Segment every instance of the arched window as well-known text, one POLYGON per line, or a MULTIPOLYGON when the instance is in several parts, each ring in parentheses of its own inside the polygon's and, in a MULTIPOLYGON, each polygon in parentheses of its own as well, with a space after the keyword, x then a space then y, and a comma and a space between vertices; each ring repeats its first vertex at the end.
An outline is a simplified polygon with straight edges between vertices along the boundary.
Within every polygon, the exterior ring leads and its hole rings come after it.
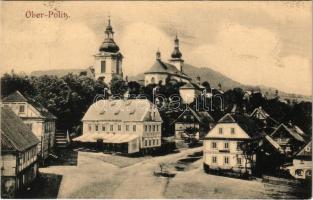
POLYGON ((101 63, 101 73, 105 73, 106 69, 106 64, 105 60, 102 60, 101 63))
POLYGON ((151 83, 154 84, 155 82, 155 78, 153 76, 151 79, 151 83))

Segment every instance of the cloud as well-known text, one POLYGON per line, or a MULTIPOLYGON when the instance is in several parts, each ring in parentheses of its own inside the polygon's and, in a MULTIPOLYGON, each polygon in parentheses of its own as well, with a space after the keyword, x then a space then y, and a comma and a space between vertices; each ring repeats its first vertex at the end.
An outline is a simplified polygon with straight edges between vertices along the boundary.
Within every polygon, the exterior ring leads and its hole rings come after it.
POLYGON ((82 23, 69 23, 65 25, 56 21, 47 21, 43 22, 39 21, 29 25, 24 29, 20 31, 16 30, 5 31, 3 34, 3 44, 1 47, 1 66, 2 64, 1 73, 14 69, 18 71, 30 72, 34 70, 51 69, 78 68, 88 67, 93 62, 93 58, 91 52, 94 52, 94 48, 98 46, 95 33, 82 23))
POLYGON ((160 49, 162 61, 169 58, 170 53, 173 48, 173 40, 168 36, 161 30, 149 24, 143 23, 137 23, 133 23, 128 25, 121 34, 121 38, 118 42, 122 53, 123 53, 125 58, 123 62, 123 67, 124 73, 128 75, 132 75, 143 72, 147 71, 151 67, 155 60, 155 55, 157 50, 160 49))
POLYGON ((245 84, 258 85, 265 85, 275 87, 287 92, 307 94, 311 94, 311 73, 310 62, 308 59, 295 55, 280 57, 281 46, 279 38, 272 32, 266 29, 260 28, 250 28, 237 24, 233 24, 228 26, 223 26, 220 30, 217 37, 216 42, 209 44, 204 44, 194 49, 188 57, 188 60, 197 66, 203 67, 204 66, 209 67, 226 75, 233 79, 245 84))

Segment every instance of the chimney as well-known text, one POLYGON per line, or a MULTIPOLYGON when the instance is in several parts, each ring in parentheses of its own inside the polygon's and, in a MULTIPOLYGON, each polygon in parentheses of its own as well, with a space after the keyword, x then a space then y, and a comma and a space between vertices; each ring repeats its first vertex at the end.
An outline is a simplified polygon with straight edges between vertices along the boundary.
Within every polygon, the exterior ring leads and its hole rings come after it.
POLYGON ((201 85, 201 80, 200 76, 197 76, 196 80, 197 78, 197 84, 200 85, 201 85))

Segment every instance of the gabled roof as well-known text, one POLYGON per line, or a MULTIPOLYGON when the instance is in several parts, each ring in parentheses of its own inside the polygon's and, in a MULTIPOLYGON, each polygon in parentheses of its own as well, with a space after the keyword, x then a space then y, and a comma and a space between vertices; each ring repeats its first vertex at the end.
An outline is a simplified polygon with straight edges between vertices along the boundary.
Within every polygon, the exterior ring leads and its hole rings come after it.
POLYGON ((38 145, 39 141, 37 138, 31 131, 23 122, 13 111, 8 108, 1 108, 1 150, 4 151, 23 151, 33 146, 38 145))
POLYGON ((146 99, 130 99, 126 100, 102 100, 98 101, 91 105, 83 117, 82 121, 117 121, 121 122, 125 121, 162 121, 162 120, 158 111, 150 101, 146 99), (153 115, 152 110, 156 111, 155 112, 155 119, 153 120, 153 115))
POLYGON ((2 101, 5 102, 26 102, 29 100, 18 91, 16 91, 10 94, 6 97, 4 97, 2 101))
POLYGON ((284 124, 283 123, 279 125, 274 131, 271 135, 273 137, 277 132, 278 134, 278 131, 282 129, 284 130, 292 136, 292 137, 301 142, 305 142, 305 138, 304 140, 305 135, 302 130, 298 127, 294 125, 289 125, 289 127, 288 127, 284 124))
POLYGON ((204 111, 200 112, 198 112, 189 107, 183 111, 171 124, 178 122, 194 122, 189 119, 184 119, 184 115, 185 116, 190 114, 194 116, 194 120, 195 120, 200 123, 210 122, 214 122, 214 120, 212 116, 208 113, 204 111))
POLYGON ((196 89, 194 85, 189 82, 184 85, 179 88, 181 89, 196 89))
POLYGON ((259 119, 260 120, 269 120, 273 123, 278 125, 278 122, 274 119, 271 117, 270 116, 262 107, 257 107, 259 108, 255 108, 253 112, 250 115, 251 118, 259 119))
POLYGON ((23 95, 18 91, 16 91, 10 94, 2 100, 5 103, 19 102, 23 102, 31 104, 40 114, 43 118, 51 119, 55 119, 57 118, 39 103, 35 101, 31 98, 23 95))
POLYGON ((253 138, 255 137, 259 137, 263 135, 260 130, 256 122, 253 120, 238 113, 231 113, 233 114, 228 113, 222 117, 218 122, 219 123, 237 123, 249 136, 253 138))
POLYGON ((299 152, 296 153, 296 157, 312 157, 312 141, 310 141, 302 147, 299 152))
POLYGON ((145 74, 154 73, 164 73, 178 76, 182 77, 186 79, 191 79, 184 73, 180 71, 173 65, 164 62, 159 59, 157 59, 155 63, 152 66, 145 74))
POLYGON ((264 135, 266 136, 264 137, 267 142, 278 152, 282 154, 284 153, 284 151, 280 145, 274 140, 269 136, 268 135, 264 135))

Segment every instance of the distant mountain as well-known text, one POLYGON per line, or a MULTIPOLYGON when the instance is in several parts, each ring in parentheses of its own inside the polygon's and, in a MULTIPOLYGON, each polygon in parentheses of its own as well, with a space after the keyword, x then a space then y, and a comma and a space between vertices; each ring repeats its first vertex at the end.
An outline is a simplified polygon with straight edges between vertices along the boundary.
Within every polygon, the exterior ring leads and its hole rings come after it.
MULTIPOLYGON (((239 87, 245 90, 259 90, 268 97, 270 98, 274 96, 277 89, 275 88, 264 86, 256 86, 246 85, 238 82, 210 68, 206 68, 204 67, 200 68, 193 66, 189 64, 184 64, 184 69, 183 67, 184 73, 185 73, 195 80, 197 76, 201 76, 200 77, 201 82, 207 81, 209 82, 211 87, 213 88, 217 88, 219 83, 221 83, 222 89, 223 90, 225 91, 232 88, 239 87)), ((278 91, 280 97, 293 100, 293 99, 300 100, 311 101, 311 97, 303 95, 286 93, 281 91, 278 91)), ((137 75, 129 77, 129 80, 136 80, 134 81, 143 80, 144 78, 144 74, 142 73, 137 75)))
MULTIPOLYGON (((217 88, 219 83, 221 83, 222 89, 225 91, 232 88, 239 87, 245 90, 259 90, 268 97, 270 98, 274 96, 277 89, 275 88, 264 86, 255 86, 247 85, 243 84, 231 79, 224 75, 210 68, 203 68, 205 67, 200 68, 193 66, 189 64, 184 64, 184 73, 188 74, 192 78, 195 80, 197 76, 201 76, 200 77, 201 82, 208 81, 212 88, 217 88)), ((91 73, 90 68, 83 69, 60 69, 40 71, 34 71, 30 74, 33 76, 49 75, 53 75, 61 77, 70 73, 76 74, 78 75, 82 73, 87 73, 88 76, 92 76, 91 73)), ((286 93, 278 90, 280 97, 284 99, 299 100, 311 101, 311 98, 312 97, 298 94, 286 93)), ((138 81, 144 79, 144 73, 141 73, 134 76, 129 76, 128 79, 130 81, 138 81)))

